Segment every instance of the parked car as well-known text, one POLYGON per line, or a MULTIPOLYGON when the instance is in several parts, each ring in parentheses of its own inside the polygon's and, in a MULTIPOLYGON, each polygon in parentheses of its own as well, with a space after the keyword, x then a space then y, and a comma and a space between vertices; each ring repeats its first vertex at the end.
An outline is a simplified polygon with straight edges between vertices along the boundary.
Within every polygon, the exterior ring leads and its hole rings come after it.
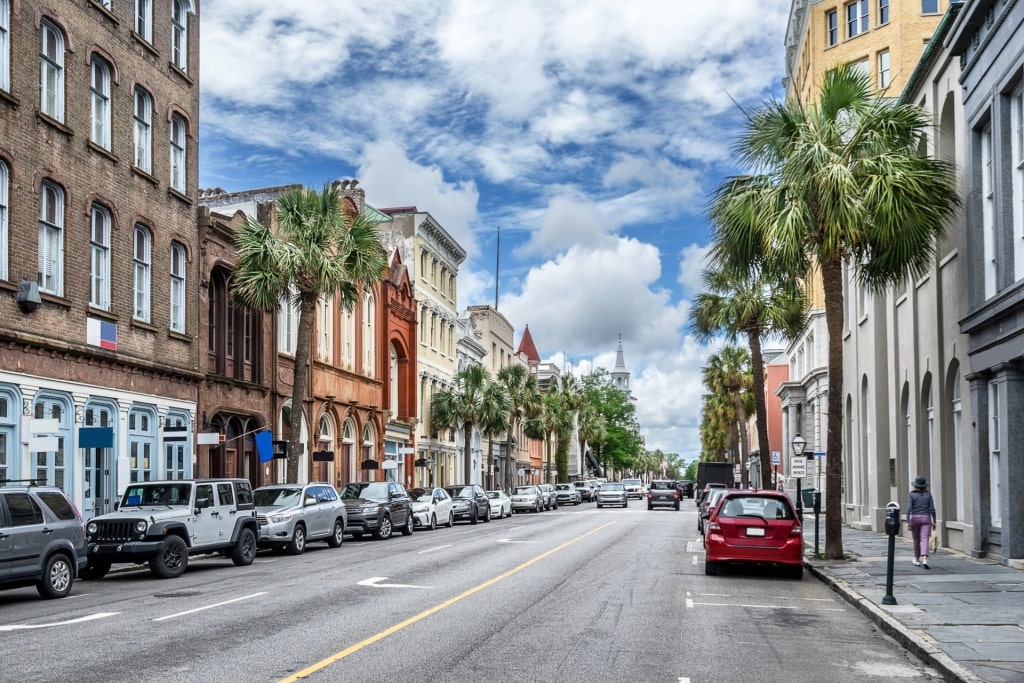
POLYGON ((706 531, 705 519, 706 521, 714 511, 715 506, 722 496, 728 489, 722 488, 713 488, 702 503, 698 507, 698 513, 697 517, 698 527, 698 532, 704 534, 706 531))
POLYGON ((513 512, 524 511, 529 511, 540 512, 543 508, 542 494, 536 486, 532 485, 516 486, 511 496, 513 512))
POLYGON ((81 515, 70 499, 59 487, 39 486, 30 480, 16 482, 0 481, 0 588, 7 589, 34 585, 41 597, 49 599, 64 597, 70 593, 75 579, 86 565, 88 558, 84 527, 81 515))
POLYGON ((465 484, 444 487, 446 491, 450 494, 453 500, 453 510, 455 521, 466 520, 475 525, 481 519, 485 522, 489 522, 491 518, 490 502, 483 488, 476 484, 465 484))
POLYGON ((560 505, 566 505, 570 504, 575 506, 580 504, 582 500, 581 492, 570 483, 556 484, 555 491, 557 500, 560 505))
POLYGON ((503 490, 491 490, 485 492, 490 501, 491 509, 491 517, 503 518, 512 514, 512 508, 511 499, 503 490))
POLYGON ((650 483, 650 488, 647 495, 647 504, 648 510, 652 510, 655 506, 672 506, 677 512, 680 508, 680 495, 674 480, 655 480, 650 483))
POLYGON ((190 554, 219 553, 230 557, 236 566, 248 566, 254 561, 260 532, 249 479, 214 478, 194 480, 163 480, 131 483, 127 486, 115 511, 92 518, 86 524, 89 561, 81 576, 90 579, 101 579, 115 563, 148 563, 151 573, 160 578, 176 578, 186 570, 190 554))
POLYGON ((629 498, 642 499, 644 496, 644 488, 641 480, 637 478, 628 478, 621 481, 629 498))
POLYGON ((688 480, 682 480, 677 482, 682 496, 684 498, 688 498, 693 499, 695 495, 695 482, 688 480))
POLYGON ((438 487, 433 488, 414 488, 407 490, 412 501, 412 510, 414 517, 415 525, 432 530, 436 529, 439 523, 450 528, 454 522, 453 502, 451 497, 445 489, 438 487))
POLYGON ((356 539, 369 532, 375 538, 381 540, 390 538, 395 528, 400 529, 403 535, 411 535, 415 527, 411 499, 401 483, 384 481, 372 482, 350 482, 341 490, 341 497, 347 507, 347 518, 346 533, 351 533, 356 539))
POLYGON ((293 555, 303 554, 308 541, 324 541, 332 548, 341 547, 346 525, 346 507, 331 484, 322 482, 304 484, 277 484, 260 487, 253 491, 253 499, 256 510, 260 534, 258 543, 259 547, 285 551, 293 555))
POLYGON ((538 489, 544 496, 544 505, 545 509, 557 509, 558 505, 557 496, 553 485, 544 483, 538 485, 538 489))
POLYGON ((711 517, 707 520, 705 574, 717 575, 725 563, 769 564, 783 568, 791 578, 801 579, 803 574, 803 549, 802 526, 787 494, 768 490, 729 490, 723 494, 711 517))
POLYGON ((707 483, 699 493, 695 503, 699 506, 704 502, 711 491, 715 489, 723 489, 727 488, 725 484, 721 483, 707 483))
POLYGON ((601 508, 607 505, 620 505, 623 507, 628 507, 628 494, 622 482, 606 482, 601 485, 597 495, 597 507, 601 508))
POLYGON ((597 483, 592 480, 584 480, 573 482, 573 485, 580 491, 582 500, 585 502, 592 502, 596 499, 597 483))

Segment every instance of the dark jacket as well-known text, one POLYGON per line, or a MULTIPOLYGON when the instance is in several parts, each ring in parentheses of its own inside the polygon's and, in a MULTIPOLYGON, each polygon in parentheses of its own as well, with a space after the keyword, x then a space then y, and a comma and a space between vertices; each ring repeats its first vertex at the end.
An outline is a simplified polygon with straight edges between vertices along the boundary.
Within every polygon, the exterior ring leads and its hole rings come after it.
POLYGON ((927 491, 916 491, 912 490, 908 496, 908 500, 906 508, 908 523, 911 515, 930 515, 934 523, 936 517, 936 512, 933 498, 931 493, 927 491))

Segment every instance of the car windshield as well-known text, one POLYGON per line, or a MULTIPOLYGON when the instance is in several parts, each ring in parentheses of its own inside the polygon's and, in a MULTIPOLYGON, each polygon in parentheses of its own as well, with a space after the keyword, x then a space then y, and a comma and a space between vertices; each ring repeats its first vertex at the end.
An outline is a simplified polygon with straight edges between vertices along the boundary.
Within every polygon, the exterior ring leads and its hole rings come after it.
POLYGON ((137 484, 131 485, 125 490, 122 500, 121 507, 129 507, 147 505, 188 505, 191 492, 191 484, 151 483, 149 484, 137 484))
POLYGON ((433 499, 433 491, 426 489, 410 489, 408 492, 411 499, 415 502, 431 502, 433 499))
POLYGON ((795 519, 795 515, 786 501, 774 497, 756 496, 731 496, 726 498, 719 517, 754 517, 763 519, 790 520, 795 519))
POLYGON ((474 498, 474 488, 467 486, 465 487, 455 487, 446 489, 453 498, 468 499, 474 498))
POLYGON ((561 484, 557 485, 556 489, 560 491, 568 491, 572 490, 573 487, 569 484, 561 484))
POLYGON ((625 479, 621 481, 623 485, 637 486, 641 485, 641 481, 638 479, 625 479))
POLYGON ((388 484, 385 482, 357 482, 347 484, 344 488, 341 494, 341 498, 346 499, 356 499, 360 498, 381 501, 387 500, 388 494, 388 484))
POLYGON ((671 490, 675 488, 674 483, 667 481, 656 481, 651 483, 651 489, 658 490, 671 490))
POLYGON ((489 499, 499 499, 501 495, 499 491, 487 491, 486 494, 489 499))
POLYGON ((534 495, 538 493, 537 487, 533 486, 520 486, 515 489, 515 495, 534 495))
POLYGON ((601 491, 620 491, 624 490, 623 484, 619 482, 606 482, 601 485, 601 491))
POLYGON ((279 507, 294 506, 299 504, 301 497, 302 487, 288 487, 286 488, 279 488, 257 489, 253 492, 254 503, 256 507, 279 507))

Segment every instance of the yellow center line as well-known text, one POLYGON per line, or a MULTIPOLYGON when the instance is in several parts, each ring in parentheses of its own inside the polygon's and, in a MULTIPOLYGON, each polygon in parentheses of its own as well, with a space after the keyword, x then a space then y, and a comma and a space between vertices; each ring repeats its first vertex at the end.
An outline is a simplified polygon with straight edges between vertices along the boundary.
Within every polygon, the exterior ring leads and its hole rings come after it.
POLYGON ((484 582, 460 594, 388 628, 324 659, 286 678, 280 680, 279 683, 294 683, 335 663, 352 654, 450 606, 517 573, 591 535, 610 526, 615 522, 609 522, 543 553, 514 568, 484 582))

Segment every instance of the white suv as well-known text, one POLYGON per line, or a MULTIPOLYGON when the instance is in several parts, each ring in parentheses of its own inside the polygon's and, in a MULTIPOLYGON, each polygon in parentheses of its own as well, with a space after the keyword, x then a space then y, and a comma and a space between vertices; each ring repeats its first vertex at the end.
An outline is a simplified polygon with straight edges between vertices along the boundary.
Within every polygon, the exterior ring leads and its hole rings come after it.
POLYGON ((137 482, 128 485, 115 512, 95 517, 87 522, 88 565, 81 575, 84 579, 99 579, 110 570, 112 563, 148 563, 152 573, 161 578, 176 578, 186 570, 189 556, 200 553, 219 552, 230 556, 236 566, 250 565, 255 557, 259 531, 250 483, 247 479, 204 479, 137 482))

